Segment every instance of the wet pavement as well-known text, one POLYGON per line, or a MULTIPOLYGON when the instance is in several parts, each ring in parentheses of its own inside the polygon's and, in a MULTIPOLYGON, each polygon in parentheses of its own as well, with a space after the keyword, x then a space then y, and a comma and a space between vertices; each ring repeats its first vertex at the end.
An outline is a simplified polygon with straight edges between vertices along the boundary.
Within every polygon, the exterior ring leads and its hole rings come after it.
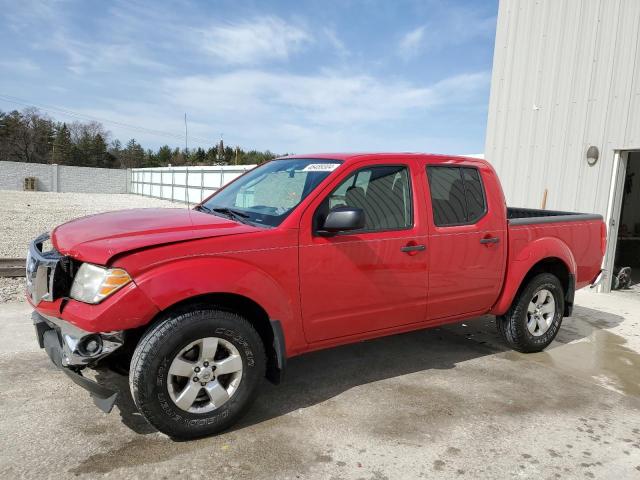
POLYGON ((110 416, 100 413, 86 394, 50 365, 45 353, 37 348, 26 305, 0 304, 0 478, 78 478, 99 476, 137 478, 290 478, 354 479, 443 478, 640 478, 640 296, 622 292, 606 295, 578 292, 575 316, 565 320, 556 341, 543 353, 524 355, 506 349, 496 334, 493 317, 484 317, 451 326, 389 337, 311 354, 290 360, 285 383, 276 388, 267 383, 251 411, 233 430, 209 439, 177 443, 154 431, 133 409, 125 378, 101 372, 98 377, 119 382, 125 393, 110 416))

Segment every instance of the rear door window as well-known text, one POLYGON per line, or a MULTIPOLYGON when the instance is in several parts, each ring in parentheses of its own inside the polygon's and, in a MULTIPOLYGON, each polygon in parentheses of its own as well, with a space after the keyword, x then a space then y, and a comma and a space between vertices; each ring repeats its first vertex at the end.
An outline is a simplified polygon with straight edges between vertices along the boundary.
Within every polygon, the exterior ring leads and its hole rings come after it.
POLYGON ((436 226, 450 226, 476 223, 486 213, 486 202, 481 178, 478 169, 471 167, 427 166, 427 172, 431 196, 434 221, 436 226))
POLYGON ((484 214, 486 209, 483 187, 479 172, 476 168, 462 168, 463 179, 465 190, 465 195, 467 210, 467 223, 474 223, 480 219, 484 214))

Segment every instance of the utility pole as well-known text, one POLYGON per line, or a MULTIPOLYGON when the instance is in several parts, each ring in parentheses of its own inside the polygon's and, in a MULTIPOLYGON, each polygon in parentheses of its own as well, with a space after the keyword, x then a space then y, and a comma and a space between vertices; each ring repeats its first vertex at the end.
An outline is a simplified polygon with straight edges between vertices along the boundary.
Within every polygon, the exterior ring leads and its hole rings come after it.
POLYGON ((187 156, 188 154, 188 136, 187 119, 187 115, 185 112, 184 116, 185 132, 185 152, 187 156))
POLYGON ((184 115, 185 131, 185 200, 187 204, 187 209, 191 208, 190 207, 189 196, 189 183, 188 179, 189 175, 187 160, 188 162, 188 137, 187 120, 187 116, 186 111, 184 115))
POLYGON ((54 139, 54 141, 48 143, 52 146, 51 162, 49 163, 56 163, 55 157, 55 153, 57 144, 54 139))

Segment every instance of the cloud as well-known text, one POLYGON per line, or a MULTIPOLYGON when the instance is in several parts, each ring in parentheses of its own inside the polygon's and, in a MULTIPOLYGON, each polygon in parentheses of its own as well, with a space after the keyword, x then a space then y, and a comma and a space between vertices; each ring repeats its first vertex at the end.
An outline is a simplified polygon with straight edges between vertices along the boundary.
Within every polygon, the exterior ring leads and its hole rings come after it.
POLYGON ((259 17, 249 21, 214 26, 210 29, 202 32, 203 42, 202 46, 206 52, 218 58, 227 64, 240 65, 253 65, 272 60, 287 60, 292 54, 301 50, 304 45, 311 42, 312 38, 307 32, 300 27, 286 22, 279 17, 271 16, 259 17))
POLYGON ((354 122, 368 123, 394 119, 422 109, 428 109, 446 103, 462 102, 477 92, 485 89, 489 79, 487 71, 453 76, 428 86, 415 85, 399 80, 382 81, 367 75, 351 75, 328 71, 315 75, 302 75, 287 73, 274 73, 255 70, 240 70, 220 75, 183 77, 166 80, 164 85, 166 100, 187 109, 204 114, 211 112, 223 116, 225 120, 238 119, 260 123, 264 121, 292 121, 293 117, 305 124, 340 126, 348 125, 354 122))
POLYGON ((344 58, 350 55, 349 49, 345 46, 344 42, 340 39, 334 29, 328 28, 323 28, 323 32, 329 44, 335 51, 340 57, 344 58))
POLYGON ((97 42, 85 42, 76 40, 66 33, 64 29, 60 28, 50 36, 46 43, 37 42, 33 45, 35 49, 52 51, 62 54, 67 58, 67 69, 79 75, 89 72, 103 72, 112 70, 118 67, 134 67, 146 69, 158 69, 165 66, 161 63, 152 59, 146 48, 138 44, 127 42, 119 43, 97 42))
POLYGON ((427 26, 421 26, 405 34, 401 39, 399 43, 399 50, 400 54, 403 58, 408 59, 416 55, 422 45, 425 30, 427 26))
POLYGON ((448 8, 439 15, 435 15, 432 19, 402 35, 398 42, 398 53, 400 57, 406 60, 416 57, 427 52, 464 44, 478 39, 491 37, 495 32, 496 16, 487 16, 471 8, 448 8))
POLYGON ((28 59, 8 59, 4 60, 0 60, 0 69, 3 69, 8 72, 17 73, 28 75, 36 73, 40 71, 40 67, 35 63, 28 59))
POLYGON ((21 32, 31 27, 34 21, 42 22, 46 22, 56 18, 56 9, 62 7, 58 4, 44 0, 27 0, 18 2, 8 1, 5 3, 0 4, 0 14, 4 18, 3 25, 16 32, 21 32))
POLYGON ((104 125, 123 141, 134 136, 147 147, 161 144, 182 145, 184 111, 188 113, 190 146, 195 146, 199 136, 204 146, 215 142, 223 131, 225 140, 249 148, 269 148, 278 152, 347 149, 400 149, 454 145, 456 151, 476 151, 478 135, 454 123, 462 121, 481 124, 484 120, 489 77, 485 71, 450 75, 465 68, 463 63, 442 68, 435 57, 429 78, 440 75, 441 81, 426 83, 419 62, 398 62, 490 35, 495 21, 486 14, 433 4, 413 16, 415 23, 401 31, 392 17, 379 26, 379 7, 375 13, 359 10, 355 22, 337 9, 328 16, 317 15, 325 6, 291 8, 284 14, 267 7, 231 7, 221 10, 208 4, 182 0, 150 9, 143 3, 120 0, 87 10, 75 4, 25 0, 10 2, 1 14, 14 54, 0 60, 0 70, 12 63, 24 72, 12 84, 26 83, 46 72, 53 97, 47 101, 109 121, 104 125), (274 13, 260 16, 262 10, 274 13))
POLYGON ((447 77, 430 85, 418 85, 395 79, 378 78, 366 75, 327 71, 314 75, 267 72, 253 68, 222 74, 164 78, 157 86, 149 85, 148 94, 153 97, 134 101, 106 101, 95 107, 78 107, 74 110, 96 118, 109 119, 105 126, 124 142, 132 136, 145 145, 182 144, 181 136, 184 131, 183 112, 188 112, 190 148, 211 146, 223 132, 225 141, 248 148, 270 149, 279 153, 294 152, 357 150, 448 150, 451 143, 459 149, 470 148, 460 140, 429 136, 429 116, 438 116, 442 110, 457 107, 466 109, 485 102, 484 96, 489 80, 489 72, 475 72, 447 77), (144 128, 135 130, 123 125, 139 125, 144 128), (154 131, 174 132, 158 136, 154 131), (418 135, 412 128, 420 125, 418 135))

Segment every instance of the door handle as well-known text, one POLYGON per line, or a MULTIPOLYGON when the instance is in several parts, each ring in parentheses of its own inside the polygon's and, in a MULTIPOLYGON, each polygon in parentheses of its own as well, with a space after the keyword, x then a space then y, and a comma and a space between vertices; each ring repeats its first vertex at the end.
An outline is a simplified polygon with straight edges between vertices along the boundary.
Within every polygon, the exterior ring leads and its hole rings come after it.
POLYGON ((413 252, 422 251, 426 250, 426 246, 422 244, 423 245, 408 245, 401 247, 401 251, 404 252, 413 252))
POLYGON ((499 243, 500 239, 497 237, 486 237, 488 238, 484 238, 480 239, 480 243, 483 244, 488 244, 499 243))

